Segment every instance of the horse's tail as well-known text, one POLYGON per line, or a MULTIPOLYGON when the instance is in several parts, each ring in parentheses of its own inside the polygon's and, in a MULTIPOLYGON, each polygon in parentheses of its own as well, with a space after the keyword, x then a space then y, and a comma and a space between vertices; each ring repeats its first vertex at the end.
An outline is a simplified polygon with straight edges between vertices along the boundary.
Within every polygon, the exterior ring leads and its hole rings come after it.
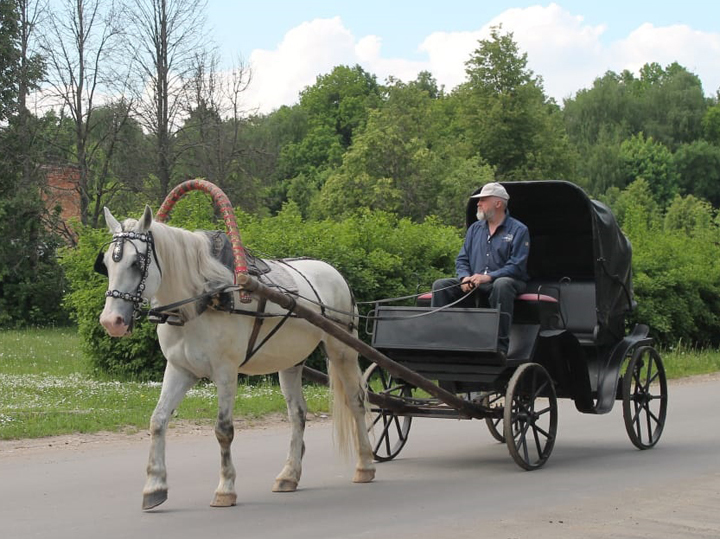
POLYGON ((328 364, 328 372, 330 380, 330 387, 333 394, 332 411, 335 439, 339 452, 347 458, 351 456, 354 448, 358 447, 357 432, 353 411, 353 407, 361 407, 367 412, 366 384, 364 382, 355 351, 332 338, 334 342, 325 344, 329 359, 328 364))

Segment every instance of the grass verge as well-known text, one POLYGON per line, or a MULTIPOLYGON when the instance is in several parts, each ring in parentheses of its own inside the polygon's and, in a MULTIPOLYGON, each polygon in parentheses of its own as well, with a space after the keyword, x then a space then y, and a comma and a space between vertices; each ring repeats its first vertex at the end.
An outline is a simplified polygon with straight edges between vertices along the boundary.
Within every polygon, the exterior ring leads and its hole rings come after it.
MULTIPOLYGON (((91 376, 81 353, 79 339, 74 329, 38 329, 34 330, 0 331, 0 439, 30 438, 71 433, 85 433, 131 429, 146 429, 162 387, 158 382, 139 383, 96 380, 91 376)), ((286 413, 285 401, 278 386, 269 381, 261 379, 239 385, 235 408, 235 417, 255 419, 274 413, 286 413)), ((210 383, 201 382, 190 390, 173 417, 200 423, 213 422, 217 410, 215 386, 210 383)), ((309 409, 313 413, 328 412, 328 391, 325 387, 309 386, 304 390, 309 409)))
MULTIPOLYGON (((0 439, 30 438, 79 432, 84 433, 130 429, 145 429, 160 393, 160 384, 96 380, 90 375, 80 350, 79 338, 73 329, 34 329, 35 330, 0 331, 0 439)), ((266 380, 240 385, 235 407, 235 417, 255 419, 274 413, 285 413, 285 403, 278 386, 266 380)), ((668 377, 674 378, 720 371, 720 350, 697 350, 680 345, 661 352, 668 377)), ((201 382, 188 393, 176 412, 176 418, 202 423, 212 423, 216 412, 216 391, 212 384, 201 382)), ((324 413, 328 411, 328 391, 326 387, 306 386, 305 394, 311 413, 324 413)))

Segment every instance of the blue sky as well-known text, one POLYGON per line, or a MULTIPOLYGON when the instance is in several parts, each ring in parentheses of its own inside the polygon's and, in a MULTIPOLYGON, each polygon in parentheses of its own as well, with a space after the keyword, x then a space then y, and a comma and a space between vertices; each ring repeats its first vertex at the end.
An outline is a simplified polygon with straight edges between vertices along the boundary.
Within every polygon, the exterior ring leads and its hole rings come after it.
POLYGON ((707 95, 714 95, 720 86, 720 3, 713 1, 675 1, 559 0, 552 2, 494 1, 401 1, 257 0, 253 2, 209 0, 207 21, 226 67, 239 55, 254 69, 254 80, 246 94, 248 105, 266 113, 281 105, 296 102, 299 91, 336 65, 358 63, 377 76, 381 83, 389 74, 404 80, 411 79, 422 69, 430 70, 449 90, 464 79, 464 64, 477 41, 487 36, 490 26, 502 23, 505 30, 512 31, 520 49, 528 54, 530 68, 544 79, 546 92, 559 101, 592 84, 593 79, 607 71, 636 70, 646 62, 656 61, 664 66, 676 60, 700 77, 707 95))

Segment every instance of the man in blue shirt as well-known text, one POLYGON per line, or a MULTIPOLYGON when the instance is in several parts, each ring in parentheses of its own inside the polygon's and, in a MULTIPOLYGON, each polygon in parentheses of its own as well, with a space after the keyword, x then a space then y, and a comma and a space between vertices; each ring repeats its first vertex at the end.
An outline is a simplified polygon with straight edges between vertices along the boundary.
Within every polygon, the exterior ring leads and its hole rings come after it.
POLYGON ((458 300, 473 289, 477 291, 456 306, 461 307, 487 306, 500 309, 501 313, 499 322, 498 351, 506 355, 508 350, 509 336, 515 297, 524 291, 528 280, 527 263, 529 252, 529 233, 526 225, 508 215, 507 208, 509 196, 504 187, 498 183, 485 184, 480 193, 470 198, 477 198, 477 221, 468 228, 464 243, 456 259, 457 278, 436 280, 433 286, 432 307, 444 306, 458 300))

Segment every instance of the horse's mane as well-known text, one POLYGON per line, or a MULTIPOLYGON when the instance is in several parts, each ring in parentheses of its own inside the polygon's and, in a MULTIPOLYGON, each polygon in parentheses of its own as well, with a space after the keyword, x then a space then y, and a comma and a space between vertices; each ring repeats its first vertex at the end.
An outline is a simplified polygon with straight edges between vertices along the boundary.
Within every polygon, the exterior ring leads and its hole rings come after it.
MULTIPOLYGON (((211 254, 211 248, 208 236, 199 231, 193 232, 154 221, 150 227, 162 268, 162 284, 156 298, 163 303, 176 301, 196 296, 206 291, 227 284, 233 284, 233 273, 211 254)), ((187 316, 192 316, 196 313, 194 303, 182 308, 187 316)), ((125 229, 129 223, 126 222, 125 229)))

